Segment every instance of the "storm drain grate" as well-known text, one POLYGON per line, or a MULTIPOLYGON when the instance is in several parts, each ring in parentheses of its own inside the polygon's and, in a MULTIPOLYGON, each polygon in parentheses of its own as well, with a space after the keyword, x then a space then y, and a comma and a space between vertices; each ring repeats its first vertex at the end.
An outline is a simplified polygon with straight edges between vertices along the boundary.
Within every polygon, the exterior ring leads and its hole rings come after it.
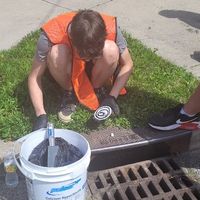
POLYGON ((149 199, 154 200, 200 200, 200 188, 198 184, 190 180, 172 158, 158 158, 160 159, 149 160, 120 167, 100 171, 96 172, 89 172, 88 179, 88 185, 94 200, 141 200, 139 199, 145 200, 149 199))

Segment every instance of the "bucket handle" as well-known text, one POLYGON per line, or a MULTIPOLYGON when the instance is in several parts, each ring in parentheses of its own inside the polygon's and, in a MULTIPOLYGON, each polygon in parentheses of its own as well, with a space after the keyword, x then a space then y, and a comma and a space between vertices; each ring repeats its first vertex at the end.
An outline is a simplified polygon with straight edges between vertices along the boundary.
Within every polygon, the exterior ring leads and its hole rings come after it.
POLYGON ((15 154, 13 154, 14 159, 16 164, 18 168, 24 176, 32 180, 34 180, 35 179, 33 174, 29 172, 28 172, 24 169, 22 168, 20 162, 18 162, 18 161, 15 154))
MULTIPOLYGON (((32 180, 36 179, 35 178, 34 174, 26 171, 26 170, 21 167, 21 164, 17 159, 21 157, 20 156, 19 154, 18 158, 15 156, 17 155, 16 152, 16 144, 21 144, 28 139, 31 134, 32 136, 32 132, 20 138, 14 142, 13 149, 12 151, 14 160, 18 168, 24 176, 32 180)), ((39 130, 41 130, 45 129, 43 128, 41 129, 39 130)))

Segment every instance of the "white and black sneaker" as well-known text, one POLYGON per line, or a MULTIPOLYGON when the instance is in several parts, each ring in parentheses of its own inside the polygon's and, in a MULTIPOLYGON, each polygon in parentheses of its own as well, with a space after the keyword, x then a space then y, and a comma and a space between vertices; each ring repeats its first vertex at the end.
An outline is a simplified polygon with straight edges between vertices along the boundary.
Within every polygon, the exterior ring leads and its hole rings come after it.
POLYGON ((64 123, 69 123, 72 119, 72 114, 76 111, 77 103, 77 99, 73 90, 71 91, 65 90, 62 101, 59 112, 58 113, 58 118, 64 123))
POLYGON ((167 110, 163 113, 162 114, 158 113, 155 114, 150 117, 149 122, 148 124, 153 128, 159 130, 165 130, 163 131, 173 130, 178 128, 181 129, 190 130, 194 130, 198 128, 200 128, 200 120, 199 122, 200 113, 197 114, 191 117, 184 114, 181 114, 180 112, 183 106, 183 104, 180 104, 175 107, 167 110))

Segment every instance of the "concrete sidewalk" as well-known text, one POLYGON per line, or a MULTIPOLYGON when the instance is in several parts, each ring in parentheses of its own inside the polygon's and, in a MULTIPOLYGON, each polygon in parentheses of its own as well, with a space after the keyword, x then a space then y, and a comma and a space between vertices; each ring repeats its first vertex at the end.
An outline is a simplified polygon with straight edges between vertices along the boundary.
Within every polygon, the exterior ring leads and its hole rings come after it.
POLYGON ((186 69, 191 72, 196 76, 200 77, 200 63, 196 60, 200 60, 200 53, 197 53, 192 57, 195 51, 200 51, 200 4, 199 0, 191 0, 188 4, 188 0, 156 0, 152 1, 140 0, 86 0, 88 1, 74 0, 21 0, 16 1, 10 0, 5 1, 0 1, 1 14, 0 17, 0 39, 1 37, 0 49, 7 49, 16 44, 27 34, 37 29, 46 21, 59 13, 86 8, 93 9, 102 12, 117 16, 120 27, 133 35, 132 36, 142 41, 146 46, 151 48, 158 54, 176 64, 186 69))

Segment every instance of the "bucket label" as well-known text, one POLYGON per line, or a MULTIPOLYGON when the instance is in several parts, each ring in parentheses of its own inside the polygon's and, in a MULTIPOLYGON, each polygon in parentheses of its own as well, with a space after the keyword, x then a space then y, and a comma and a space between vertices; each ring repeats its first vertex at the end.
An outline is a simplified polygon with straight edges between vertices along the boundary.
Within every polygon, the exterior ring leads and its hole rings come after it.
POLYGON ((48 190, 47 194, 53 196, 61 195, 61 193, 73 188, 74 186, 78 184, 81 180, 81 178, 67 185, 59 187, 60 188, 52 188, 49 192, 48 190))
POLYGON ((79 189, 79 190, 67 196, 59 197, 46 197, 46 200, 68 200, 72 198, 73 196, 73 199, 77 199, 79 197, 80 199, 81 195, 80 197, 81 193, 80 195, 81 189, 79 189))

